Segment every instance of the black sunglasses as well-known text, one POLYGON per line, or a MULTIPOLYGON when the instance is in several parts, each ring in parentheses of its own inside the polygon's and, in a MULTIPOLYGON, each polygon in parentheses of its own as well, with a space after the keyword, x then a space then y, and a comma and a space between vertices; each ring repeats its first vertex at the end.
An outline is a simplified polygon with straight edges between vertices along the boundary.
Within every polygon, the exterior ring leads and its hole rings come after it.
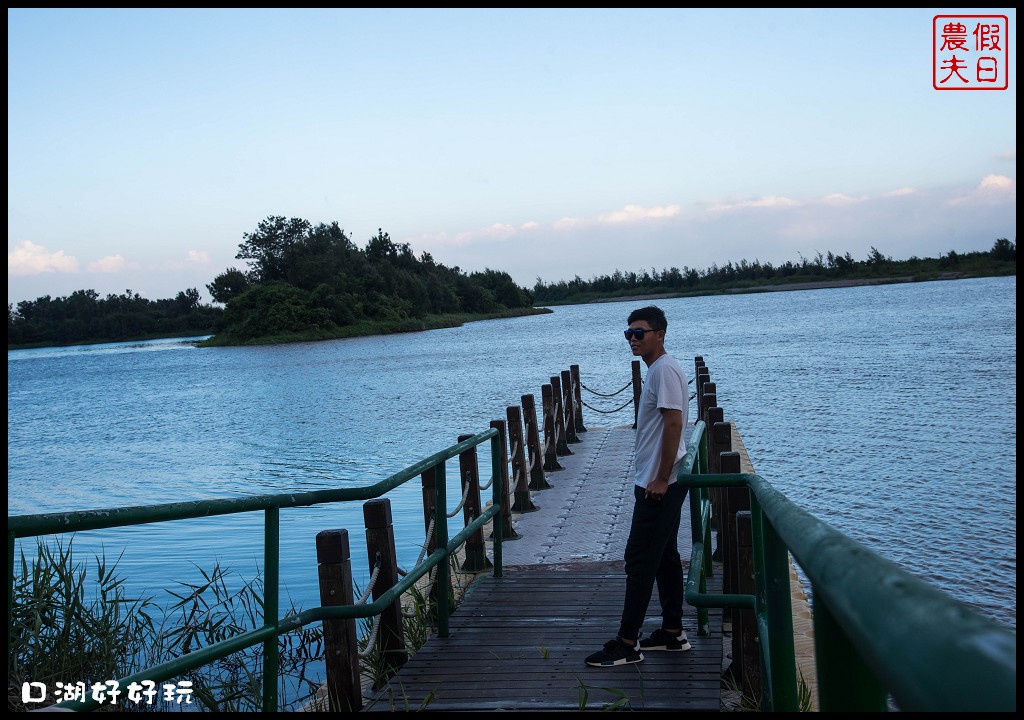
POLYGON ((655 329, 636 328, 634 329, 627 329, 624 331, 624 335, 627 341, 634 337, 639 341, 643 341, 645 333, 652 332, 650 333, 657 332, 655 329))

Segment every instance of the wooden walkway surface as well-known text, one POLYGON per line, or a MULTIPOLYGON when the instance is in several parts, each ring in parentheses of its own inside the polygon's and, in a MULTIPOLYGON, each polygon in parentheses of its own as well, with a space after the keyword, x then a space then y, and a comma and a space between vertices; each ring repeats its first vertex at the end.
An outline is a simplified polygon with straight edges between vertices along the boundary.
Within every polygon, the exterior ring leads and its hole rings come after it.
MULTIPOLYGON (((572 455, 558 457, 562 468, 547 475, 551 487, 534 493, 536 511, 515 516, 513 525, 519 538, 503 544, 503 576, 487 573, 477 578, 449 620, 449 637, 432 636, 385 687, 365 698, 365 712, 429 711, 587 711, 608 709, 698 711, 720 711, 723 644, 720 610, 711 610, 710 634, 698 637, 693 606, 684 606, 684 623, 692 648, 689 652, 647 652, 643 663, 607 668, 588 667, 583 659, 616 635, 624 594, 623 552, 632 506, 632 427, 581 432, 580 442, 569 445, 572 455)), ((690 553, 689 504, 684 505, 678 545, 685 562, 690 553)), ((646 635, 661 625, 656 589, 643 630, 646 635)), ((709 581, 709 591, 721 591, 720 573, 709 581)))

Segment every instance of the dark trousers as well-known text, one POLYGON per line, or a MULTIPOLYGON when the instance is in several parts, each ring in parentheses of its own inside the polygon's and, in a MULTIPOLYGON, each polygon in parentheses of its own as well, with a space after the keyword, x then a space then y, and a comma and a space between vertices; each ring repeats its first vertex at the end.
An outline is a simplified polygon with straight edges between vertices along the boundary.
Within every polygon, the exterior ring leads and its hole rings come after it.
POLYGON ((660 500, 645 498, 645 489, 638 486, 634 487, 635 501, 630 530, 624 554, 626 578, 625 600, 618 635, 623 638, 637 640, 656 584, 661 607, 662 628, 682 628, 682 619, 684 595, 684 580, 681 560, 677 545, 681 510, 688 488, 677 482, 670 484, 664 498, 660 500))

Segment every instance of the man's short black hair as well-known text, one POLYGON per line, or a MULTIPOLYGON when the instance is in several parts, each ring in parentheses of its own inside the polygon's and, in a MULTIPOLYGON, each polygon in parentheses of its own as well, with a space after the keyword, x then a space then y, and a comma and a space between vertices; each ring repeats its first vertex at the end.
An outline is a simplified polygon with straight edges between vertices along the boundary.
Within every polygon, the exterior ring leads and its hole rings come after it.
POLYGON ((667 330, 667 320, 663 311, 658 306, 649 306, 637 309, 630 313, 627 322, 629 324, 638 321, 646 321, 653 330, 667 330))

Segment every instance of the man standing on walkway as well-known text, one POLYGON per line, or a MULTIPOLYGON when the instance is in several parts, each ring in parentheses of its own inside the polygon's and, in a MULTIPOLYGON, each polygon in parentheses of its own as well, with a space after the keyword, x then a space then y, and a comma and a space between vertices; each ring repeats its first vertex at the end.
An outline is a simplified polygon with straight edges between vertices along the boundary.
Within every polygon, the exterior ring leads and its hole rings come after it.
POLYGON ((688 489, 676 482, 679 466, 687 451, 683 434, 687 422, 689 399, 685 374, 678 362, 667 353, 664 345, 667 323, 664 313, 659 307, 650 306, 634 310, 629 316, 625 335, 634 356, 639 356, 647 366, 647 376, 642 390, 636 423, 634 455, 635 502, 629 534, 624 554, 626 578, 625 600, 617 637, 607 642, 602 649, 585 658, 587 666, 606 667, 642 662, 644 658, 643 651, 688 651, 691 647, 682 626, 684 591, 683 568, 677 545, 681 509, 688 489), (662 626, 645 639, 640 639, 640 632, 656 583, 661 607, 662 626))

